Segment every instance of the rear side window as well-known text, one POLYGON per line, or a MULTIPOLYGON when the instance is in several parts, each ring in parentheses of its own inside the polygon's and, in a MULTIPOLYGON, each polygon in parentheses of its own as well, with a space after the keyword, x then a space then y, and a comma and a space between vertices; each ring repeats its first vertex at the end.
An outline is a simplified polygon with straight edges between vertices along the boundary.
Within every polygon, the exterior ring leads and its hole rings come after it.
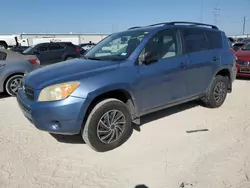
POLYGON ((222 37, 220 32, 212 31, 205 31, 207 38, 209 43, 210 49, 218 49, 222 48, 222 37))
POLYGON ((8 55, 4 52, 1 52, 0 50, 0 62, 2 60, 6 60, 7 56, 8 55))
POLYGON ((209 49, 209 45, 204 31, 199 29, 186 29, 182 31, 183 38, 184 42, 184 49, 186 53, 190 53, 202 51, 207 50, 209 49))
POLYGON ((50 51, 59 50, 63 49, 65 47, 60 46, 62 45, 56 44, 52 44, 54 45, 50 45, 49 48, 50 51))
POLYGON ((44 52, 48 50, 48 47, 46 46, 39 46, 38 49, 39 52, 44 52))

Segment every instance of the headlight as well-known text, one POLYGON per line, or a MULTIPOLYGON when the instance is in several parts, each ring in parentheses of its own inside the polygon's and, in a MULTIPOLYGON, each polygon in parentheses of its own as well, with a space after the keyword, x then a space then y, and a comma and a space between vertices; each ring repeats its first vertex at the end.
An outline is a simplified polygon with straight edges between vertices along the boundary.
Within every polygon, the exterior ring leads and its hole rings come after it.
POLYGON ((39 103, 40 102, 49 101, 56 101, 64 99, 68 97, 80 84, 79 82, 64 82, 66 83, 62 83, 49 86, 43 89, 42 90, 38 98, 39 103))

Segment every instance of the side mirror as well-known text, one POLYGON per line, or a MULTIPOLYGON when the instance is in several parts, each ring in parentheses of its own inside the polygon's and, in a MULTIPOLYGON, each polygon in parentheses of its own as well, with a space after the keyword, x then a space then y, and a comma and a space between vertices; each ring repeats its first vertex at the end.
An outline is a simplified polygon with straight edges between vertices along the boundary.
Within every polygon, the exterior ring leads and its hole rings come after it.
POLYGON ((147 52, 141 56, 140 59, 140 60, 143 64, 148 65, 154 62, 158 61, 158 53, 156 52, 147 52))

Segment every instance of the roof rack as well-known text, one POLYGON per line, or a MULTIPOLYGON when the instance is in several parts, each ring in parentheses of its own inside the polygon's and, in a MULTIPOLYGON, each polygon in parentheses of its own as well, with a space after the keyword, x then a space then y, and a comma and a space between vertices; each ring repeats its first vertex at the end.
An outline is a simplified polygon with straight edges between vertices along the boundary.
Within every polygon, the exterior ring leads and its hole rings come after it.
POLYGON ((169 25, 185 24, 188 24, 194 26, 203 26, 210 27, 214 29, 217 29, 218 31, 218 27, 214 25, 207 24, 195 22, 190 22, 180 21, 177 21, 173 22, 168 22, 158 23, 150 25, 144 26, 138 26, 129 28, 128 30, 140 28, 145 27, 150 27, 162 25, 164 26, 169 25))
POLYGON ((140 28, 142 27, 140 26, 134 26, 136 27, 132 27, 127 30, 135 29, 140 28))
POLYGON ((210 27, 214 29, 218 29, 218 27, 214 25, 207 24, 195 22, 187 22, 177 21, 175 22, 170 22, 166 23, 166 25, 170 25, 183 24, 187 24, 199 26, 200 25, 201 26, 205 26, 210 27))

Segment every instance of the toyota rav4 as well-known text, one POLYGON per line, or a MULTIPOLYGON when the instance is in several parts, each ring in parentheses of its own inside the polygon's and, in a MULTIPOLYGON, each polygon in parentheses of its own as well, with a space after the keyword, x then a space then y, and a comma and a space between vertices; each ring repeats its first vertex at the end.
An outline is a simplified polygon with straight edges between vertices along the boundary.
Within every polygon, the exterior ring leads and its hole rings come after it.
POLYGON ((116 33, 108 36, 88 51, 82 59, 70 60, 36 70, 25 76, 23 86, 19 90, 17 97, 18 103, 23 113, 38 129, 52 133, 69 135, 81 133, 85 142, 95 150, 101 152, 112 150, 126 141, 132 132, 132 123, 140 124, 140 117, 146 114, 193 100, 201 99, 207 107, 214 108, 220 107, 224 102, 228 93, 232 92, 232 84, 236 76, 235 57, 229 48, 228 40, 224 32, 219 30, 216 26, 207 24, 188 22, 167 22, 141 27, 134 27, 122 32, 116 33))

